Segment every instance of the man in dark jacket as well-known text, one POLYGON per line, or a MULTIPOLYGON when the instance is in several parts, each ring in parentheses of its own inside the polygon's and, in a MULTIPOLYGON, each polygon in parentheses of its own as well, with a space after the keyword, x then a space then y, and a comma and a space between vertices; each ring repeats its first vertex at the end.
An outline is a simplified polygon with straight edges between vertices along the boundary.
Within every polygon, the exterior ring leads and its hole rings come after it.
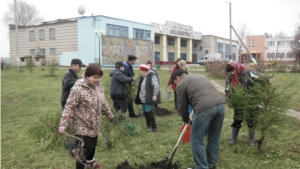
POLYGON ((214 85, 210 82, 208 78, 203 75, 199 74, 186 74, 185 70, 180 69, 171 74, 172 79, 172 83, 176 84, 176 89, 178 100, 178 111, 181 115, 184 122, 187 123, 190 121, 188 109, 188 105, 191 105, 193 108, 195 113, 192 120, 192 128, 191 139, 192 149, 194 161, 196 164, 195 169, 206 169, 215 168, 217 164, 220 148, 220 137, 224 118, 225 110, 225 100, 216 89, 214 85), (204 139, 206 131, 208 131, 207 136, 207 144, 205 148, 204 139))
MULTIPOLYGON (((134 65, 137 58, 136 56, 132 55, 128 55, 128 61, 124 63, 124 74, 128 77, 134 77, 134 71, 132 67, 132 65, 134 65)), ((135 114, 133 107, 133 99, 129 99, 129 100, 127 103, 128 105, 129 117, 135 118, 133 117, 139 117, 140 115, 135 114)), ((132 96, 128 96, 127 94, 127 98, 129 98, 132 96)), ((131 83, 128 84, 131 86, 131 83)))
POLYGON ((136 80, 132 77, 128 77, 123 73, 124 71, 124 65, 121 61, 117 61, 115 65, 115 69, 110 72, 109 76, 111 77, 110 88, 110 95, 113 100, 113 105, 114 109, 118 112, 119 110, 123 113, 125 113, 127 110, 127 104, 126 100, 127 96, 126 83, 130 83, 136 80))
POLYGON ((71 64, 71 68, 67 71, 69 72, 65 73, 62 79, 62 87, 61 104, 63 110, 66 103, 70 93, 70 89, 74 86, 75 82, 78 80, 78 76, 77 73, 79 73, 81 69, 81 67, 85 67, 85 66, 80 59, 72 59, 71 64))

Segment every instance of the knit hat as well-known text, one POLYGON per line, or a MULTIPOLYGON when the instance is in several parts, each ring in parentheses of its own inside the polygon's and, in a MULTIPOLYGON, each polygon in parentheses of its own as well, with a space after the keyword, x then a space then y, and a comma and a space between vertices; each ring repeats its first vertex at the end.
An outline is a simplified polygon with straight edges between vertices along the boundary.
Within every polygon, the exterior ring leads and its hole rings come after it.
POLYGON ((226 66, 226 70, 227 72, 231 72, 233 69, 234 71, 234 67, 230 64, 227 64, 226 66))
POLYGON ((124 66, 123 62, 119 61, 115 63, 115 68, 119 68, 123 66, 124 66))
POLYGON ((150 66, 149 66, 145 64, 141 64, 139 67, 142 72, 142 70, 145 71, 149 71, 150 70, 150 66))

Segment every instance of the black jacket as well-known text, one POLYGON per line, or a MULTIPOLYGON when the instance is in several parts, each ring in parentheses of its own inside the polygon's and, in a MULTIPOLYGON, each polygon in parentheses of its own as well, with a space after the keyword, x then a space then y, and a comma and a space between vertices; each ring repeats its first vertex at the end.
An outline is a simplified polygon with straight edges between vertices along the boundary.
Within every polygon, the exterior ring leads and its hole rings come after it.
POLYGON ((126 85, 126 83, 130 83, 134 80, 133 77, 127 77, 120 69, 116 68, 117 69, 112 70, 109 75, 111 77, 110 88, 110 95, 112 99, 125 99, 127 94, 126 85))
POLYGON ((75 82, 78 80, 78 76, 72 69, 68 69, 70 70, 66 73, 64 75, 62 79, 62 87, 61 104, 63 108, 64 106, 65 105, 70 93, 70 89, 74 86, 75 82))

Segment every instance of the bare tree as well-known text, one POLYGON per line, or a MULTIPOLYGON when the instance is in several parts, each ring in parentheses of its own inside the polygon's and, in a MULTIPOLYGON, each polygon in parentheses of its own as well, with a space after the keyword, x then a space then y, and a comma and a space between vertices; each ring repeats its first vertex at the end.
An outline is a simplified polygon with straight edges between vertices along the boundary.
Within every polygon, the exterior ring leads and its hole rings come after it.
POLYGON ((274 37, 282 38, 287 37, 287 34, 283 31, 279 31, 277 34, 277 31, 274 35, 274 37))
MULTIPOLYGON (((248 36, 250 33, 250 29, 249 31, 248 27, 246 23, 238 23, 237 28, 236 30, 239 37, 244 41, 247 35, 248 36)), ((241 41, 239 44, 238 50, 238 54, 239 53, 243 52, 241 50, 243 46, 241 41)))
POLYGON ((297 58, 298 56, 299 64, 300 66, 300 24, 295 31, 294 39, 292 44, 291 46, 292 54, 293 52, 296 56, 297 58))
MULTIPOLYGON (((38 11, 34 5, 29 4, 25 1, 21 0, 19 0, 15 3, 17 3, 17 9, 18 25, 23 26, 28 26, 38 24, 44 21, 44 16, 40 15, 39 11, 38 11)), ((14 1, 12 1, 7 4, 8 10, 4 15, 2 21, 7 24, 11 24, 15 25, 15 18, 14 1)))

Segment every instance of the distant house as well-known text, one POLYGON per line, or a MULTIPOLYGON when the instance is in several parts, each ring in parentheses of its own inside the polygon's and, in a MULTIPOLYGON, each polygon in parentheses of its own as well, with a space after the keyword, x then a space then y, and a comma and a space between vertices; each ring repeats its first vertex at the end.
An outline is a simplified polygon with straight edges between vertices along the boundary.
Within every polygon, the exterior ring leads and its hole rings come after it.
POLYGON ((232 58, 230 58, 230 39, 220 37, 212 35, 202 35, 202 40, 200 41, 194 41, 193 49, 193 53, 198 50, 201 56, 200 59, 204 59, 205 56, 209 54, 220 54, 222 60, 237 60, 238 52, 237 48, 238 42, 239 41, 233 40, 232 41, 232 58))
MULTIPOLYGON (((257 61, 266 62, 267 62, 274 59, 279 60, 283 62, 294 62, 296 59, 295 55, 291 51, 291 46, 294 40, 294 37, 273 37, 266 34, 267 35, 255 35, 247 36, 246 38, 246 42, 245 44, 251 54, 257 61)), ((251 59, 246 52, 244 52, 241 58, 241 62, 247 62, 251 59)))
MULTIPOLYGON (((45 22, 39 25, 27 26, 18 26, 18 35, 19 57, 19 66, 25 66, 28 58, 31 57, 34 62, 34 65, 39 66, 51 63, 53 59, 54 60, 58 60, 60 53, 68 51, 69 52, 77 52, 77 18, 68 19, 45 22)), ((10 61, 12 66, 17 66, 16 38, 15 29, 15 25, 9 25, 10 52, 10 61)))

